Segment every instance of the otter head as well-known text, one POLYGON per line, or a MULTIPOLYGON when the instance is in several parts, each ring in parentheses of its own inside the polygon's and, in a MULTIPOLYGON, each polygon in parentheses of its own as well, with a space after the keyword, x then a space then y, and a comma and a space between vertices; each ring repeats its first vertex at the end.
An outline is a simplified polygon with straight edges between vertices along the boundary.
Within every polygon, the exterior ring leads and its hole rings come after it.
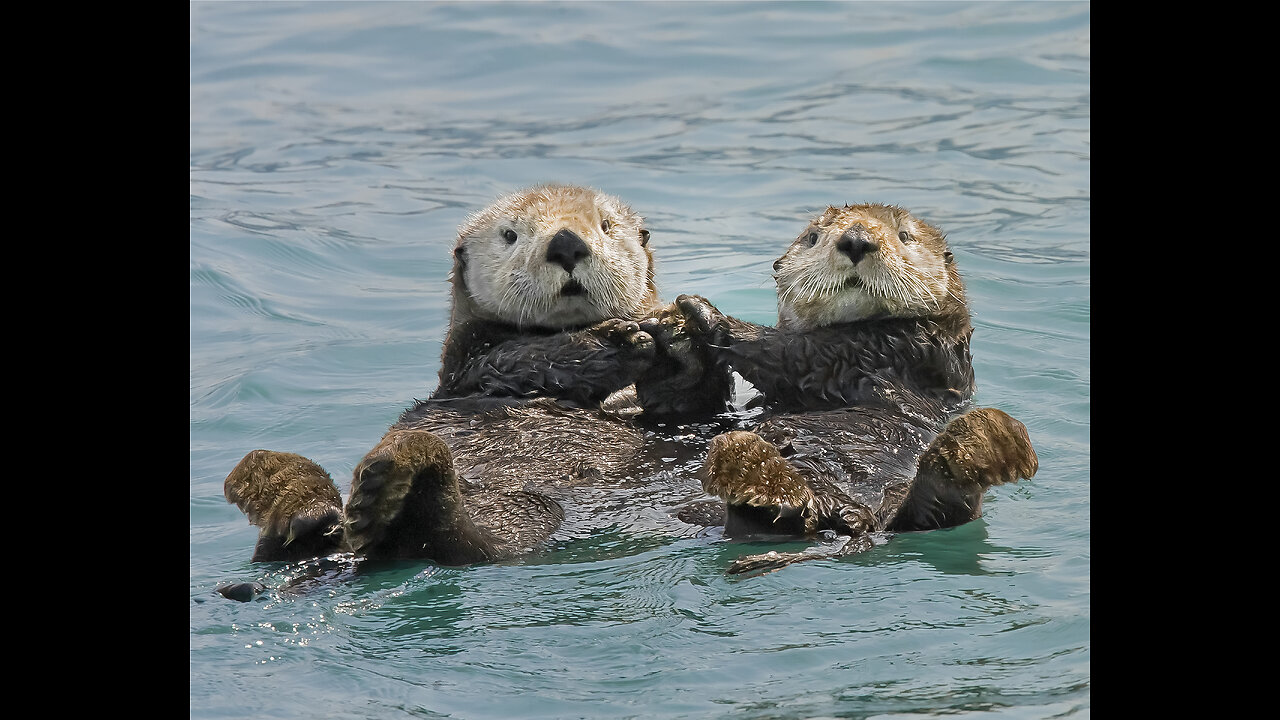
POLYGON ((471 217, 459 229, 453 272, 453 323, 479 319, 557 330, 583 326, 609 318, 639 318, 658 305, 652 256, 642 218, 619 199, 590 188, 549 184, 508 195, 471 217))
POLYGON ((803 329, 876 317, 923 317, 953 311, 964 306, 964 289, 941 230, 914 217, 904 208, 879 203, 829 208, 809 224, 773 266, 778 289, 779 326, 803 329))

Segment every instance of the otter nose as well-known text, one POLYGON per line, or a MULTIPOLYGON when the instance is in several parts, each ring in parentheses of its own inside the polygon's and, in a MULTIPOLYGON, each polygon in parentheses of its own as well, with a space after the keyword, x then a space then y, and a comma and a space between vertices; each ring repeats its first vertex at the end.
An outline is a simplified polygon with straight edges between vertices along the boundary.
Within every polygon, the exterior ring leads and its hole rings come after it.
POLYGON ((548 247, 546 261, 561 265, 566 271, 571 273, 576 265, 583 259, 591 254, 589 246, 575 233, 567 229, 562 229, 554 235, 548 247))
POLYGON ((878 251, 878 245, 871 240, 863 227, 855 225, 841 236, 836 245, 837 250, 846 254, 855 266, 866 254, 878 251))

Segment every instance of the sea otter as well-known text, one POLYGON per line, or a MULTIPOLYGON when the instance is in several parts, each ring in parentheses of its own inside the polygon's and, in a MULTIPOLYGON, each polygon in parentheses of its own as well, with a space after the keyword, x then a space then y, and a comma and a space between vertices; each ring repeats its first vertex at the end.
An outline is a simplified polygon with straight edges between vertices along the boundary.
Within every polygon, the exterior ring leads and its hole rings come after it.
MULTIPOLYGON (((298 560, 344 550, 370 558, 418 558, 448 565, 497 560, 526 553, 550 536, 566 517, 561 502, 582 486, 603 486, 658 469, 644 426, 630 420, 694 416, 723 407, 730 381, 707 357, 708 349, 692 342, 681 312, 658 301, 649 235, 641 217, 617 198, 588 187, 543 185, 506 196, 462 223, 453 254, 451 323, 443 346, 438 386, 429 398, 408 409, 355 468, 350 496, 344 508, 329 475, 319 465, 299 455, 263 450, 248 453, 226 478, 224 492, 261 530, 253 561, 298 560), (610 397, 616 398, 608 414, 599 406, 610 397), (635 413, 619 412, 631 403, 635 413)), ((667 443, 662 458, 685 447, 694 460, 703 448, 690 443, 667 443)))
POLYGON ((684 330, 681 313, 658 299, 649 234, 641 217, 615 197, 592 189, 558 185, 545 185, 509 195, 469 218, 459 229, 452 280, 452 311, 434 400, 475 396, 523 398, 548 395, 568 404, 595 407, 613 393, 633 385, 648 417, 698 416, 722 409, 732 386, 722 373, 711 373, 705 347, 692 342, 684 330))
POLYGON ((963 282, 941 230, 894 205, 862 204, 828 208, 806 227, 775 263, 779 310, 777 327, 760 326, 723 315, 702 297, 682 296, 676 300, 694 335, 715 350, 713 362, 742 375, 759 391, 770 415, 750 430, 725 433, 712 440, 702 472, 703 489, 726 502, 725 535, 732 537, 811 537, 824 529, 844 537, 837 551, 748 557, 733 565, 732 572, 774 568, 804 558, 845 554, 871 547, 870 532, 936 529, 979 518, 983 493, 990 486, 1033 476, 1039 465, 1024 425, 1000 410, 970 406, 975 386, 970 351, 971 326, 963 282))

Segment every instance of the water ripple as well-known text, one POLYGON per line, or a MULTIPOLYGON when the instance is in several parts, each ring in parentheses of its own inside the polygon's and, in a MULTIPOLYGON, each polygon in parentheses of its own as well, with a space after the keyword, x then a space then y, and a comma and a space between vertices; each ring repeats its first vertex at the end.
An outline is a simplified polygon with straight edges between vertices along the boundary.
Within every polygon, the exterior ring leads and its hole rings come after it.
POLYGON ((190 6, 190 656, 192 717, 301 716, 795 718, 997 713, 1021 717, 1089 716, 1090 15, 1088 3, 513 3, 338 3, 199 3, 190 6), (988 492, 982 519, 947 531, 903 534, 856 557, 803 563, 758 578, 726 576, 724 569, 740 554, 805 544, 744 544, 672 522, 667 510, 700 494, 688 465, 655 475, 651 496, 627 487, 589 499, 545 553, 517 561, 460 569, 408 563, 325 577, 296 588, 300 565, 249 563, 256 530, 220 495, 225 474, 252 447, 299 451, 321 462, 345 490, 356 463, 409 401, 432 389, 449 312, 450 251, 459 222, 502 192, 543 180, 587 183, 618 194, 647 217, 663 295, 699 291, 732 315, 769 323, 777 312, 770 265, 812 216, 829 204, 877 200, 902 204, 947 230, 970 292, 981 399, 1025 421, 1042 462, 1037 478, 988 492), (213 588, 232 580, 263 582, 269 589, 253 603, 226 602, 213 588))

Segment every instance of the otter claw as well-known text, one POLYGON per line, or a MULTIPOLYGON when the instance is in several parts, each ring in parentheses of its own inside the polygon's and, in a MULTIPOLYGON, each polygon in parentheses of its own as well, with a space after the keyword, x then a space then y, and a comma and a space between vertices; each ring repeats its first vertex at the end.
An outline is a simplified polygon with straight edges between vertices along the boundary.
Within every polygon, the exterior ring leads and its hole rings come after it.
POLYGON ((590 330, 603 341, 620 348, 628 348, 643 351, 651 351, 655 346, 655 339, 651 334, 643 330, 640 323, 629 320, 613 319, 602 322, 590 330))
POLYGON ((665 351, 670 351, 683 334, 683 319, 677 313, 665 313, 660 317, 648 318, 640 322, 640 330, 650 335, 659 348, 665 351))

